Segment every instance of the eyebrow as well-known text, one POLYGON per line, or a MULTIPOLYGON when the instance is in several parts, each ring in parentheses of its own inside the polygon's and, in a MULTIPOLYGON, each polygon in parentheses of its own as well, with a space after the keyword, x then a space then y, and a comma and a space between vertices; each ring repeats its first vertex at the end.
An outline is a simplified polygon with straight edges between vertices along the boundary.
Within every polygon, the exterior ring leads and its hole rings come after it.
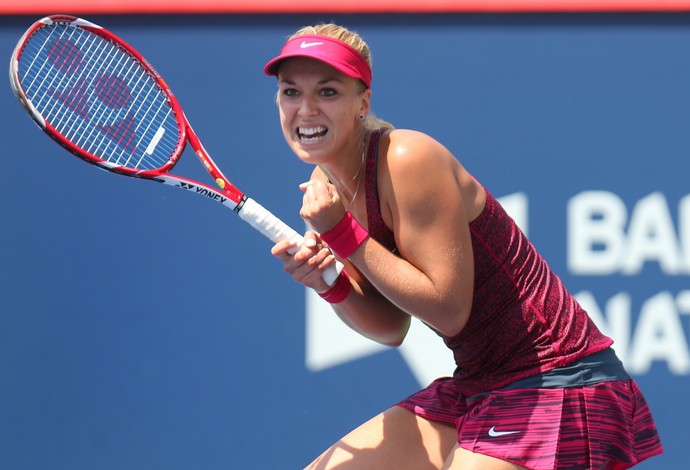
MULTIPOLYGON (((342 83, 342 81, 335 77, 331 77, 333 78, 328 78, 321 80, 317 82, 317 85, 323 85, 327 84, 331 82, 342 83)), ((285 83, 290 85, 294 85, 296 84, 293 80, 285 79, 281 79, 280 78, 279 83, 285 83)))

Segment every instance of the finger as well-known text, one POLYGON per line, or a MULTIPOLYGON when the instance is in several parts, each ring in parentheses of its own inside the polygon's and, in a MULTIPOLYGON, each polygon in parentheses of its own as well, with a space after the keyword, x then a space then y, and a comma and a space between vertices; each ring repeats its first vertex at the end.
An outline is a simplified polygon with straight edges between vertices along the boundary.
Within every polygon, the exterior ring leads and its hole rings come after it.
POLYGON ((294 253, 292 253, 292 256, 297 262, 306 263, 322 249, 322 246, 318 246, 315 242, 312 246, 308 246, 305 242, 302 245, 298 247, 294 253))
POLYGON ((294 280, 314 289, 327 289, 327 286, 323 280, 323 271, 324 267, 330 266, 335 260, 330 251, 326 248, 322 248, 302 264, 297 266, 293 266, 291 273, 294 280))
POLYGON ((330 266, 335 264, 337 260, 331 249, 325 247, 320 251, 321 256, 320 257, 321 261, 318 265, 318 269, 322 272, 329 268, 330 266))
POLYGON ((317 240, 313 237, 305 237, 304 241, 304 245, 308 248, 316 248, 317 246, 317 240))
POLYGON ((323 244, 322 243, 318 234, 312 230, 307 230, 304 236, 304 243, 307 247, 312 248, 321 248, 323 244))
POLYGON ((297 245, 289 240, 283 240, 276 243, 271 249, 271 254, 278 257, 291 256, 289 252, 297 249, 297 245))

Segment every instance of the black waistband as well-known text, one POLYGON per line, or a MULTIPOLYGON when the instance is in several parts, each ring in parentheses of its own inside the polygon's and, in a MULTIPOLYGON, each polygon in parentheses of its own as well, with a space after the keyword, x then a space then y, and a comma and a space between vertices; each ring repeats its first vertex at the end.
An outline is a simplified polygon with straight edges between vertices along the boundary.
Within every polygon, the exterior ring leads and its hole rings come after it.
POLYGON ((605 381, 626 380, 630 379, 622 364, 611 347, 600 352, 593 354, 567 366, 558 368, 514 382, 502 388, 506 389, 521 388, 563 388, 589 385, 605 381))
MULTIPOLYGON (((566 366, 553 369, 546 372, 519 380, 501 388, 501 390, 524 388, 564 388, 585 386, 607 381, 629 380, 630 376, 626 372, 622 363, 618 358, 612 348, 608 348, 602 351, 593 354, 566 366)), ((467 399, 468 402, 491 393, 491 392, 477 394, 467 399)))

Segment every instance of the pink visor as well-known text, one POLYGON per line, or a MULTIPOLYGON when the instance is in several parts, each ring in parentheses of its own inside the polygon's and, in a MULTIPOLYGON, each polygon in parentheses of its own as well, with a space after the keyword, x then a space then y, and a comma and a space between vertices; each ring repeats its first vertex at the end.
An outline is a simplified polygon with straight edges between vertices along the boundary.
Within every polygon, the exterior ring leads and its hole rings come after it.
POLYGON ((281 51, 280 55, 268 62, 264 68, 264 74, 277 76, 281 61, 293 57, 306 57, 318 60, 332 67, 346 76, 361 80, 367 87, 371 87, 372 74, 371 69, 365 60, 355 49, 344 43, 331 37, 320 35, 299 35, 287 41, 281 51))

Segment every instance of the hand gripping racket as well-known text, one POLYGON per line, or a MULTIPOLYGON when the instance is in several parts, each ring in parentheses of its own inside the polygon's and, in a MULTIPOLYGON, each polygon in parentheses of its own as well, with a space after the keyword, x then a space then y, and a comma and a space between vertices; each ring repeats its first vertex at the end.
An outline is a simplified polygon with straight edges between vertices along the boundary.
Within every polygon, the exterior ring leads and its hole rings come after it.
MULTIPOLYGON (((42 130, 77 157, 115 174, 151 180, 184 189, 212 199, 237 212, 241 218, 274 242, 289 240, 299 246, 304 238, 255 201, 245 195, 224 176, 203 147, 166 82, 138 52, 119 38, 103 28, 86 20, 66 15, 55 15, 41 19, 28 29, 15 48, 10 65, 10 80, 15 95, 42 130), (221 191, 199 182, 169 173, 182 155, 188 142, 221 191)), ((323 273, 323 279, 332 286, 343 265, 338 263, 323 273)))

